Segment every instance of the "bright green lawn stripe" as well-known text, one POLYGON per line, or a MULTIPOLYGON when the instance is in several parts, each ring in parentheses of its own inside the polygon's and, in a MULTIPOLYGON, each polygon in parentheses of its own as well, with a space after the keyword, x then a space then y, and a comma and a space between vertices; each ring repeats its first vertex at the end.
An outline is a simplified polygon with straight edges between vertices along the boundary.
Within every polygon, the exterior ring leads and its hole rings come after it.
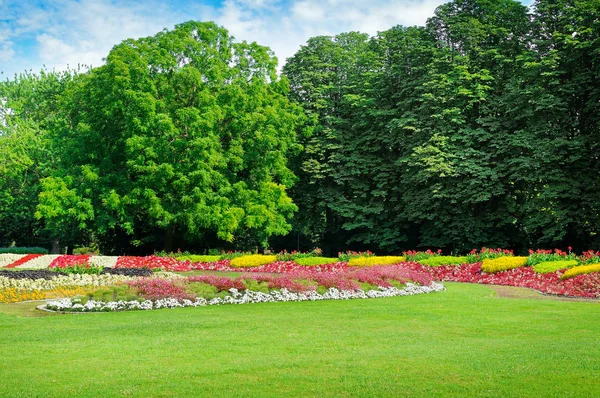
POLYGON ((143 312, 105 313, 27 318, 0 314, 0 351, 2 355, 0 396, 81 397, 112 396, 160 397, 203 396, 242 396, 275 397, 285 396, 440 397, 478 396, 487 397, 591 397, 600 395, 600 356, 598 311, 600 304, 543 300, 497 298, 488 286, 447 283, 448 291, 429 295, 363 300, 238 305, 143 312))

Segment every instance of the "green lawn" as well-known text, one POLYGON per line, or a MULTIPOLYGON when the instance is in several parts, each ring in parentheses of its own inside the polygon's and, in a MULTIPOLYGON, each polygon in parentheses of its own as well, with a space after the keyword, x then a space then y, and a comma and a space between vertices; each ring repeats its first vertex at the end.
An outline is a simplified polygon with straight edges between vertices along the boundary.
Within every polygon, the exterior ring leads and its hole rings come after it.
POLYGON ((192 396, 389 396, 425 397, 446 396, 517 397, 600 397, 600 304, 497 297, 491 287, 447 283, 448 291, 429 295, 383 299, 305 303, 277 303, 139 312, 62 315, 26 318, 15 314, 31 314, 31 304, 0 305, 0 396, 52 397, 111 396, 169 397, 192 396))

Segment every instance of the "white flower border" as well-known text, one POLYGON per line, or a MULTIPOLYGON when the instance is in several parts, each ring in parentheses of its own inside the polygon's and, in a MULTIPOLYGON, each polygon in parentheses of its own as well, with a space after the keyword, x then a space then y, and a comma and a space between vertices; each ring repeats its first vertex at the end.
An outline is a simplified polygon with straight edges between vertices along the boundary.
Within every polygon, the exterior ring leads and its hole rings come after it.
POLYGON ((120 275, 104 274, 100 275, 82 274, 71 274, 69 275, 58 275, 49 280, 41 279, 14 279, 0 276, 0 289, 7 288, 27 289, 36 290, 50 290, 67 287, 78 286, 94 287, 107 286, 126 283, 136 278, 120 275))
POLYGON ((60 312, 103 312, 137 310, 148 310, 164 308, 176 308, 231 304, 241 304, 275 302, 288 302, 359 299, 389 297, 406 296, 443 291, 445 288, 442 283, 433 282, 428 286, 422 286, 408 283, 401 289, 394 287, 381 287, 377 290, 364 291, 360 290, 354 291, 331 288, 321 295, 315 291, 296 293, 290 292, 285 289, 270 292, 269 294, 246 290, 241 292, 233 288, 229 290, 230 296, 208 300, 199 297, 194 301, 169 298, 152 301, 148 300, 142 302, 136 301, 101 302, 90 300, 83 304, 74 299, 64 299, 48 301, 41 309, 60 312))
POLYGON ((91 265, 97 266, 101 266, 107 268, 114 268, 118 260, 119 256, 91 256, 88 262, 91 265))

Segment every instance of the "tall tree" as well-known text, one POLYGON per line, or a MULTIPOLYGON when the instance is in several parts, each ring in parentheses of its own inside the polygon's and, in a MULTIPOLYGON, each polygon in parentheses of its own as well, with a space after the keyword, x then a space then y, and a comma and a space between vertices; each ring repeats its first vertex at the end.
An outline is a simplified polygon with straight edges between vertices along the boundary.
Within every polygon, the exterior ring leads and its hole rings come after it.
POLYGON ((285 234, 290 230, 289 220, 296 208, 285 191, 294 182, 294 176, 287 166, 287 155, 300 149, 296 142, 296 128, 302 124, 303 113, 287 100, 287 80, 276 78, 277 61, 270 50, 255 43, 235 43, 226 30, 212 23, 187 22, 153 36, 137 40, 127 40, 113 48, 102 67, 96 68, 74 84, 65 98, 68 117, 54 138, 64 143, 63 167, 57 174, 43 181, 44 190, 40 196, 39 214, 47 220, 59 223, 72 221, 68 209, 78 208, 77 216, 80 228, 93 228, 102 240, 126 234, 134 245, 161 244, 169 251, 177 237, 195 243, 214 232, 222 241, 232 241, 241 236, 250 236, 254 243, 266 246, 270 236, 285 234), (152 230, 163 231, 156 242, 152 230))
POLYGON ((39 74, 26 72, 17 76, 12 80, 0 81, 0 244, 35 245, 49 245, 51 239, 62 239, 58 231, 46 229, 44 223, 35 218, 35 213, 41 188, 40 179, 47 177, 57 164, 57 154, 53 149, 49 139, 49 133, 60 116, 61 109, 58 105, 58 99, 74 76, 76 71, 58 72, 50 72, 42 70, 39 74))

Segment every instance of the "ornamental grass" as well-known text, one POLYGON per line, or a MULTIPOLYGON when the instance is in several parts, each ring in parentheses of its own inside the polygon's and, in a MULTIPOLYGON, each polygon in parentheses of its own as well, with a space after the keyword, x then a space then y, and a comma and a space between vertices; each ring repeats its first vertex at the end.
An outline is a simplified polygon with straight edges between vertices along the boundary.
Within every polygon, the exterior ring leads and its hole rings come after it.
POLYGON ((539 263, 533 266, 533 270, 537 273, 545 274, 555 272, 562 269, 571 268, 578 265, 580 263, 576 260, 563 260, 561 261, 548 261, 539 263))
POLYGON ((449 265, 459 265, 464 264, 468 262, 466 256, 437 256, 418 260, 417 262, 423 265, 434 267, 449 265))
POLYGON ((234 268, 246 268, 257 267, 263 265, 269 264, 277 261, 276 255, 268 255, 255 254, 251 255, 246 255, 239 257, 233 258, 230 263, 230 266, 234 268))
POLYGON ((302 266, 315 266, 319 265, 332 264, 336 263, 340 261, 338 258, 318 257, 307 257, 303 258, 298 258, 293 261, 296 263, 302 266))
POLYGON ((385 265, 389 265, 401 263, 406 261, 406 258, 402 256, 372 256, 368 257, 357 257, 351 258, 348 262, 348 266, 366 266, 385 265))
POLYGON ((512 269, 521 267, 525 266, 527 261, 527 257, 515 256, 517 257, 509 256, 505 256, 492 259, 484 259, 481 265, 482 270, 487 273, 494 273, 512 269))
POLYGON ((568 270, 562 275, 561 279, 567 279, 572 278, 576 276, 581 275, 600 272, 600 264, 594 264, 590 265, 586 265, 573 267, 568 270))

